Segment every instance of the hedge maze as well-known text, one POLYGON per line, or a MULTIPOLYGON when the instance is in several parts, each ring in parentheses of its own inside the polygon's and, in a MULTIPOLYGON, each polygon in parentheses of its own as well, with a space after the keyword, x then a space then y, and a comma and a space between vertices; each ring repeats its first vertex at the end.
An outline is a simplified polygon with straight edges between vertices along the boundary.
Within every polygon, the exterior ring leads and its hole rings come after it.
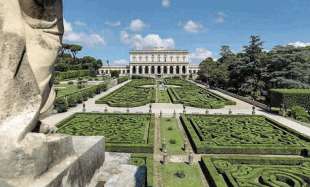
POLYGON ((189 106, 201 108, 206 108, 215 109, 222 108, 226 105, 233 105, 236 103, 234 102, 226 99, 215 94, 210 92, 207 90, 187 81, 182 80, 178 79, 166 79, 165 82, 169 85, 176 85, 180 87, 170 88, 168 88, 168 93, 173 103, 180 103, 186 105, 184 106, 189 106))
POLYGON ((140 86, 147 85, 154 85, 155 83, 154 79, 135 79, 130 82, 124 86, 115 91, 108 95, 96 101, 96 104, 106 104, 112 107, 136 107, 145 105, 149 103, 154 103, 155 101, 155 88, 149 87, 150 88, 142 87, 140 86))
POLYGON ((194 148, 197 153, 224 154, 250 154, 299 155, 308 156, 310 141, 308 138, 303 136, 292 130, 287 128, 276 122, 262 116, 253 116, 239 115, 235 116, 227 115, 182 115, 181 120, 184 127, 194 148))
POLYGON ((108 151, 121 152, 130 152, 153 153, 154 125, 154 116, 147 114, 112 114, 82 113, 78 113, 73 115, 69 118, 65 120, 58 125, 59 128, 58 133, 59 133, 77 136, 105 136, 106 148, 108 151))
POLYGON ((264 157, 222 157, 216 156, 218 157, 202 157, 202 166, 209 181, 211 186, 218 187, 259 187, 263 186, 278 187, 306 187, 310 186, 310 159, 302 158, 286 158, 264 157))

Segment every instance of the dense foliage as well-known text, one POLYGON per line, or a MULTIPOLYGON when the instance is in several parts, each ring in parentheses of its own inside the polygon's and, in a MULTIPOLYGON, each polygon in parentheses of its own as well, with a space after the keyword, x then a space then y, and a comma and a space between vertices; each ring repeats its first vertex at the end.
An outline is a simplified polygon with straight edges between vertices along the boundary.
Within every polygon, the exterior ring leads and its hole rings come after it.
POLYGON ((278 46, 267 52, 263 49, 263 43, 259 36, 251 36, 249 44, 245 46, 243 51, 239 53, 233 53, 228 46, 223 46, 221 50, 221 56, 216 62, 211 58, 204 60, 200 65, 199 79, 210 84, 211 86, 220 87, 238 94, 245 96, 250 96, 255 99, 260 99, 260 96, 265 94, 271 88, 310 88, 310 47, 278 46))
POLYGON ((55 66, 55 71, 58 72, 64 72, 78 70, 87 70, 89 71, 91 76, 96 76, 99 68, 102 67, 102 61, 93 57, 89 56, 85 56, 81 58, 77 58, 77 53, 81 51, 82 50, 82 46, 71 44, 63 44, 56 63, 55 66))
POLYGON ((273 121, 262 116, 221 116, 211 115, 207 116, 201 115, 183 115, 181 119, 184 127, 190 137, 190 139, 194 144, 195 149, 198 153, 227 154, 295 154, 299 155, 308 153, 302 153, 302 150, 309 150, 310 140, 306 137, 304 137, 290 129, 285 127, 280 124, 273 121))
POLYGON ((110 114, 88 113, 77 113, 62 122, 57 126, 59 127, 58 132, 59 133, 78 136, 104 136, 106 143, 106 148, 108 151, 125 152, 152 152, 153 144, 153 136, 154 132, 153 128, 154 124, 154 116, 147 114, 110 114))

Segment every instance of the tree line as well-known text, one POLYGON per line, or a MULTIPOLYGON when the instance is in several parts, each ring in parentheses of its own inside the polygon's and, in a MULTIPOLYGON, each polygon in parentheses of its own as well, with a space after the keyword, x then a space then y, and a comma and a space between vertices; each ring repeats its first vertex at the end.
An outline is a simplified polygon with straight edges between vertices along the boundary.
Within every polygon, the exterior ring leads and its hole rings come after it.
POLYGON ((91 74, 91 76, 96 76, 98 72, 97 72, 100 67, 102 67, 103 63, 101 59, 97 59, 91 56, 87 56, 81 57, 82 58, 77 57, 77 54, 82 51, 83 47, 79 45, 75 44, 63 44, 59 53, 55 66, 55 71, 59 72, 63 72, 75 70, 89 70, 91 74))
POLYGON ((244 46, 242 51, 238 53, 234 53, 227 45, 221 47, 220 59, 215 60, 209 57, 200 63, 199 79, 209 84, 210 86, 219 87, 243 96, 249 96, 254 99, 259 100, 263 98, 262 96, 266 95, 269 89, 274 88, 310 88, 310 47, 297 47, 289 45, 285 46, 276 46, 269 51, 266 51, 263 47, 263 43, 259 36, 252 35, 248 44, 249 45, 244 46))

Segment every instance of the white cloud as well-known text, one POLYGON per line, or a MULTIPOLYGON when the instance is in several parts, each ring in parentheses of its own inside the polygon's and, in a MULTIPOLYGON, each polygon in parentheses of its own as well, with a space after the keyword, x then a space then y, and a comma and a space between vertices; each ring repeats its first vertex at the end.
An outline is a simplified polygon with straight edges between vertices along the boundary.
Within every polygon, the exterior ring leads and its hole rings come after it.
POLYGON ((225 21, 226 14, 222 13, 224 12, 219 12, 218 11, 217 16, 215 21, 218 23, 224 23, 225 21))
POLYGON ((205 48, 196 48, 194 52, 190 54, 190 58, 192 62, 197 63, 199 63, 205 59, 209 57, 212 57, 213 55, 213 53, 209 50, 205 48))
POLYGON ((306 42, 298 41, 297 42, 293 42, 288 44, 289 45, 291 45, 295 47, 305 47, 310 46, 310 42, 306 42))
POLYGON ((130 29, 134 32, 138 32, 143 30, 146 26, 146 24, 140 19, 134 19, 136 20, 132 20, 130 24, 130 29))
POLYGON ((112 64, 117 65, 128 65, 129 64, 128 60, 124 59, 120 59, 118 60, 114 60, 112 63, 112 64))
POLYGON ((203 28, 203 25, 197 22, 192 21, 194 20, 190 20, 188 21, 183 25, 183 29, 188 32, 192 33, 196 33, 200 32, 203 28))
POLYGON ((162 0, 162 6, 166 8, 169 8, 171 4, 171 1, 169 0, 162 0))
POLYGON ((174 48, 175 46, 175 44, 174 39, 170 38, 161 38, 159 35, 155 34, 149 34, 143 37, 143 36, 139 34, 135 34, 131 35, 127 32, 126 31, 122 31, 120 37, 122 43, 129 45, 135 49, 146 49, 158 47, 169 49, 167 48, 174 48))
POLYGON ((112 22, 108 21, 104 23, 107 25, 113 27, 117 27, 121 26, 121 22, 120 21, 116 21, 112 22))
POLYGON ((85 27, 83 26, 87 26, 87 24, 81 21, 75 21, 74 24, 75 25, 85 27))
POLYGON ((71 23, 65 20, 64 21, 64 26, 65 30, 64 39, 65 41, 74 43, 78 43, 91 47, 99 45, 105 45, 106 43, 104 37, 96 33, 77 32, 75 31, 74 30, 71 23))

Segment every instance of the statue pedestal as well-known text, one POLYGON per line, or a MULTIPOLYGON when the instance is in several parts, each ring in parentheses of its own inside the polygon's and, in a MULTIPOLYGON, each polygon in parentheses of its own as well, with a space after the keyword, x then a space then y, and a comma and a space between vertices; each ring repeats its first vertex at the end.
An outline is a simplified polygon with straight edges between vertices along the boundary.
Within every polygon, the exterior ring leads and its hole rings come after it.
MULTIPOLYGON (((0 187, 17 187, 21 186, 26 187, 61 187, 72 186, 83 187, 87 185, 91 180, 96 171, 103 165, 105 158, 104 141, 104 137, 72 137, 57 135, 47 135, 48 159, 48 168, 41 175, 33 177, 33 173, 28 173, 28 177, 25 173, 22 177, 14 178, 0 178, 0 187)), ((25 167, 20 169, 26 169, 25 167)))

